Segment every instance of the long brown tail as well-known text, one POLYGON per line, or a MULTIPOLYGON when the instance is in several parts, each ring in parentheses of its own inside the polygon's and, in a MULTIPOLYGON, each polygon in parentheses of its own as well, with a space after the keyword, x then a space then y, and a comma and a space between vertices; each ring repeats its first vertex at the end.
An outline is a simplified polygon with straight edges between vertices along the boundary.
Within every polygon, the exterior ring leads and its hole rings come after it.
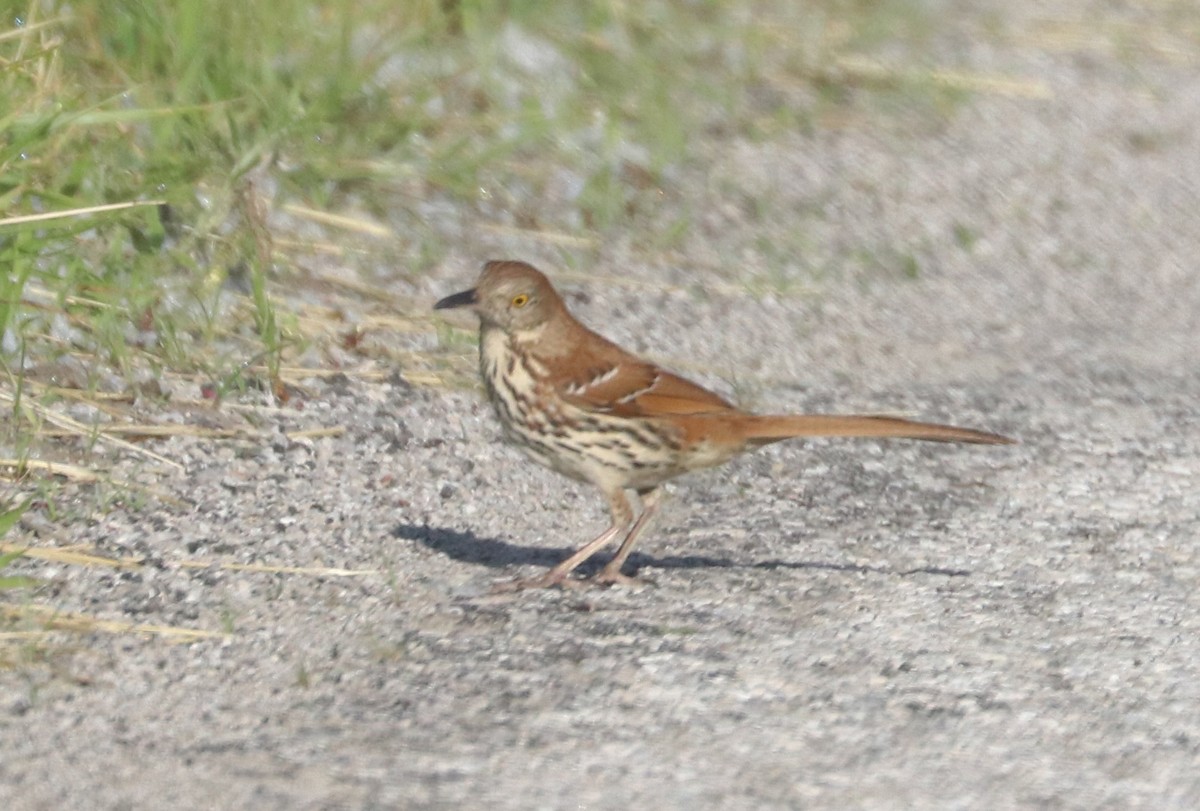
POLYGON ((855 415, 755 415, 747 417, 743 428, 745 438, 750 442, 763 444, 795 437, 891 437, 932 441, 983 444, 1015 444, 1015 440, 993 433, 945 425, 918 422, 896 417, 855 415))

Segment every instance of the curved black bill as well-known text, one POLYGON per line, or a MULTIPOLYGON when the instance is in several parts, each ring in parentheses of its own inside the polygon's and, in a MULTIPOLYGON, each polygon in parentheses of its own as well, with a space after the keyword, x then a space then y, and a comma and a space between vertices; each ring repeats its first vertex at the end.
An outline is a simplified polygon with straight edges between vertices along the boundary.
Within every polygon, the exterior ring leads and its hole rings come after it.
POLYGON ((434 310, 455 308, 477 304, 476 290, 472 289, 451 295, 440 300, 434 305, 434 310))

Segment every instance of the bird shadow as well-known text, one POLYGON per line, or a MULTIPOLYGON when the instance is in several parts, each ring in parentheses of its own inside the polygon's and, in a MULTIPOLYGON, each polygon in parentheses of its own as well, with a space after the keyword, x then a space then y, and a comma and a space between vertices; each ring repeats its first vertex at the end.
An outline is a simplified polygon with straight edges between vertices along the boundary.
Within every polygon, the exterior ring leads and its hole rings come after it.
MULTIPOLYGON (((495 568, 525 565, 550 568, 567 557, 571 549, 557 547, 516 545, 494 538, 481 537, 470 531, 461 531, 427 525, 401 523, 394 527, 391 534, 396 538, 419 542, 427 548, 458 561, 495 568)), ((778 570, 783 569, 822 570, 871 574, 908 576, 922 574, 950 577, 964 577, 970 574, 969 570, 930 566, 907 569, 827 561, 773 559, 751 562, 737 560, 733 558, 702 555, 685 555, 657 556, 636 552, 630 555, 625 567, 627 573, 646 567, 665 569, 747 569, 778 570)), ((577 571, 584 576, 597 572, 611 556, 602 553, 580 565, 577 571)))
POLYGON ((408 524, 402 523, 392 529, 392 537, 419 542, 431 550, 441 553, 454 560, 496 568, 518 565, 552 566, 564 557, 564 550, 552 547, 533 547, 508 543, 498 539, 481 537, 470 531, 460 531, 427 525, 408 524))

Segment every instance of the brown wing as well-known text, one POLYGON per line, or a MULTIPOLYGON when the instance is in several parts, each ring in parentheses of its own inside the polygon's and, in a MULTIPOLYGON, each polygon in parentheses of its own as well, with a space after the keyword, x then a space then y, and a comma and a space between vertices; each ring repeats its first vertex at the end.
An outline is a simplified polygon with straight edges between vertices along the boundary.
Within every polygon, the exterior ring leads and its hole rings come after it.
POLYGON ((649 389, 633 398, 630 404, 643 415, 668 414, 678 415, 723 412, 735 410, 734 406, 716 394, 686 379, 663 370, 657 370, 657 376, 649 389))
POLYGON ((596 357, 589 363, 574 363, 571 376, 555 382, 558 393, 566 401, 581 408, 626 417, 710 413, 734 410, 734 406, 716 394, 694 383, 621 351, 622 357, 596 357))

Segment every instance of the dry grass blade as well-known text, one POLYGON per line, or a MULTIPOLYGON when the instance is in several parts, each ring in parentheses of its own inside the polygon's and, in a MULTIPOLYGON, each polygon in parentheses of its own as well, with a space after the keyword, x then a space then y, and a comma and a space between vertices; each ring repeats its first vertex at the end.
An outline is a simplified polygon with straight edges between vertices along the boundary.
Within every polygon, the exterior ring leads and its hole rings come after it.
MULTIPOLYGON (((0 543, 0 553, 21 552, 25 558, 72 565, 94 566, 117 569, 129 569, 140 568, 143 564, 141 558, 112 558, 81 551, 81 547, 61 547, 53 548, 24 546, 13 544, 0 543)), ((378 570, 312 566, 291 566, 194 560, 184 560, 175 564, 181 569, 203 569, 214 568, 225 571, 238 571, 273 574, 289 574, 311 576, 344 577, 355 577, 379 574, 378 570)))
POLYGON ((51 19, 33 23, 28 23, 24 26, 0 33, 0 42, 25 37, 41 29, 61 24, 66 18, 56 17, 51 19))
POLYGON ((454 381, 446 375, 435 372, 428 372, 406 371, 401 375, 404 380, 413 385, 444 389, 455 387, 454 381))
MULTIPOLYGON (((247 429, 213 429, 181 424, 120 424, 114 425, 95 426, 94 433, 107 436, 119 435, 155 438, 181 436, 196 438, 223 439, 234 438, 254 438, 261 435, 247 429)), ((41 435, 49 437, 75 436, 77 432, 66 430, 42 430, 41 435)))
POLYGON ((953 88, 1009 97, 1035 99, 1051 99, 1054 93, 1044 81, 988 75, 970 72, 938 69, 930 72, 930 77, 934 82, 953 88))
POLYGON ((115 409, 107 408, 102 404, 109 403, 117 403, 130 404, 136 400, 136 396, 131 392, 90 392, 77 388, 57 386, 48 386, 26 378, 24 385, 32 391, 66 399, 70 399, 87 403, 110 414, 124 413, 115 409))
POLYGON ((232 571, 242 571, 275 574, 291 574, 313 576, 342 577, 356 577, 380 574, 377 570, 317 567, 279 566, 264 564, 252 564, 222 563, 214 561, 202 561, 190 560, 182 561, 178 564, 181 568, 196 569, 203 569, 214 567, 221 570, 232 571))
MULTIPOLYGON (((30 302, 58 310, 60 303, 59 295, 35 283, 28 283, 22 291, 23 298, 30 302)), ((69 295, 61 298, 61 303, 92 308, 98 310, 113 310, 118 308, 116 304, 82 296, 69 295)))
POLYGON ((15 475, 0 476, 11 481, 22 478, 30 471, 39 471, 52 475, 61 476, 72 481, 87 484, 93 484, 101 481, 132 491, 141 492, 159 499, 166 503, 185 508, 187 503, 162 489, 104 476, 92 470, 71 464, 35 459, 0 458, 0 468, 8 468, 15 472, 15 475))
POLYGON ((0 543, 0 553, 21 552, 25 558, 72 565, 79 565, 101 567, 117 569, 138 568, 142 565, 140 560, 110 558, 82 552, 69 548, 54 548, 21 546, 13 544, 0 543))
POLYGON ((311 221, 375 237, 391 239, 395 236, 391 229, 370 221, 313 209, 295 204, 290 203, 283 206, 283 210, 295 216, 307 219, 311 221))
POLYGON ((887 84, 916 81, 930 81, 952 88, 1018 98, 1048 99, 1054 96, 1046 82, 964 71, 956 71, 945 69, 919 70, 899 70, 865 57, 846 55, 837 58, 834 63, 835 70, 853 81, 887 84))
MULTIPOLYGON (((126 441, 99 433, 96 429, 64 415, 58 413, 36 402, 30 402, 25 405, 33 410, 41 419, 58 427, 72 432, 81 437, 88 438, 95 436, 102 442, 128 451, 137 455, 149 458, 172 467, 181 472, 185 472, 184 466, 175 461, 126 441)), ((13 395, 6 392, 0 392, 0 400, 11 404, 15 402, 13 395)))
POLYGON ((92 214, 109 212, 139 207, 164 205, 166 201, 160 200, 152 201, 135 201, 77 208, 29 215, 23 215, 0 219, 0 227, 27 223, 69 218, 92 214))
POLYGON ((95 483, 101 479, 100 475, 89 469, 74 465, 35 459, 0 458, 0 468, 10 468, 22 476, 25 471, 37 470, 56 475, 75 481, 85 483, 95 483))
POLYGON ((106 620, 82 614, 63 612, 44 606, 0 603, 0 618, 9 621, 35 621, 42 625, 44 632, 103 633, 119 634, 132 633, 157 636, 180 642, 198 641, 203 639, 227 637, 225 633, 172 626, 135 624, 126 621, 106 620))

